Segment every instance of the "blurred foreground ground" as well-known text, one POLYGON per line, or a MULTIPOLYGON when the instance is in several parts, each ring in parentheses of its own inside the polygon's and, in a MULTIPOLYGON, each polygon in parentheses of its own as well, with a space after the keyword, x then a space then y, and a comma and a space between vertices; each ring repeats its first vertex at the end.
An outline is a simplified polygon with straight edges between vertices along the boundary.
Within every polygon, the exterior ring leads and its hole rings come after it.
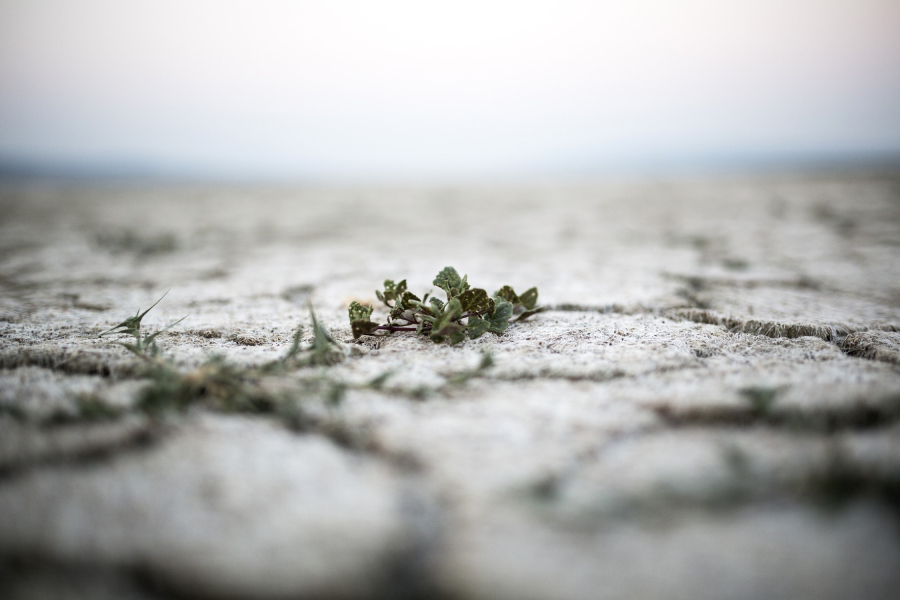
POLYGON ((900 578, 900 175, 839 175, 798 178, 531 188, 413 189, 140 188, 6 184, 0 188, 0 594, 4 598, 501 598, 516 599, 661 598, 893 598, 900 578), (134 407, 145 380, 133 377, 136 359, 101 333, 173 288, 144 321, 152 329, 189 314, 159 343, 186 373, 217 353, 236 365, 258 365, 284 354, 298 325, 308 325, 307 300, 344 347, 345 360, 334 367, 297 369, 266 381, 297 401, 308 418, 302 428, 274 416, 227 414, 197 405, 185 412, 152 419, 134 407), (450 348, 407 334, 353 341, 345 309, 352 299, 372 301, 382 280, 407 278, 413 292, 428 291, 435 272, 450 264, 490 292, 508 283, 520 291, 535 284, 548 311, 507 330, 450 348), (393 373, 382 390, 347 389, 341 401, 300 391, 310 376, 361 384, 389 369, 393 373), (497 362, 484 376, 454 387, 445 383, 476 364, 487 347, 497 362))

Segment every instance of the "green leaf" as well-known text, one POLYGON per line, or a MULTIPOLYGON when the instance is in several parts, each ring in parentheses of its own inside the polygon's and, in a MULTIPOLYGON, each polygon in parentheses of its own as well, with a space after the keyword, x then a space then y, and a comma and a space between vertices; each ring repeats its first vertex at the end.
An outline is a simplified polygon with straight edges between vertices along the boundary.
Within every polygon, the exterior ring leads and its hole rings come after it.
POLYGON ((453 298, 448 302, 443 311, 434 323, 430 338, 436 342, 442 342, 445 337, 451 337, 451 343, 457 343, 452 340, 461 341, 460 334, 464 339, 464 333, 465 327, 454 321, 462 315, 462 308, 459 299, 453 298))
POLYGON ((184 320, 188 317, 185 316, 162 329, 155 332, 144 337, 143 341, 141 343, 144 347, 148 347, 152 344, 155 344, 155 338, 160 334, 170 329, 184 320))
POLYGON ((497 303, 493 312, 488 316, 488 320, 491 324, 489 330, 495 333, 502 333, 508 326, 509 319, 512 315, 512 305, 508 302, 501 301, 497 303))
POLYGON ((316 317, 311 301, 308 300, 307 303, 310 314, 310 318, 314 336, 312 346, 315 349, 325 348, 330 345, 337 345, 337 343, 328 332, 319 323, 316 317))
POLYGON ((536 287, 532 287, 521 295, 517 295, 511 286, 505 285, 495 293, 495 298, 501 298, 511 303, 514 309, 514 313, 522 313, 517 320, 522 320, 544 309, 537 307, 538 291, 536 287))
POLYGON ((348 309, 352 333, 355 339, 374 330, 378 325, 370 320, 373 311, 372 307, 362 305, 354 300, 348 309))
MULTIPOLYGON (((303 327, 299 325, 293 336, 292 343, 286 354, 276 361, 270 362, 260 366, 265 373, 280 370, 288 364, 295 366, 330 365, 343 360, 344 356, 341 346, 319 322, 311 302, 307 301, 313 335, 313 340, 308 346, 302 347, 301 342, 303 335, 303 327)), ((371 312, 371 308, 354 303, 350 306, 357 309, 357 315, 371 312)), ((353 326, 354 321, 351 321, 351 329, 357 330, 353 326)))
POLYGON ((135 316, 127 318, 123 322, 108 330, 101 333, 100 337, 110 333, 129 334, 139 338, 140 332, 141 322, 144 316, 162 300, 167 295, 169 290, 167 290, 157 301, 142 313, 138 310, 135 316))
POLYGON ((435 343, 439 343, 448 338, 451 345, 457 344, 465 339, 466 331, 465 326, 454 322, 443 326, 440 330, 436 331, 432 330, 430 337, 435 343))
POLYGON ((464 312, 476 313, 480 314, 491 311, 491 303, 486 291, 479 288, 474 288, 461 293, 458 298, 464 312))
POLYGON ((339 345, 330 334, 318 321, 311 302, 307 301, 314 337, 309 349, 311 352, 309 359, 310 364, 317 365, 330 365, 343 359, 344 357, 339 345))
POLYGON ((508 327, 513 308, 511 303, 502 300, 497 303, 493 312, 483 317, 469 317, 467 326, 470 339, 476 339, 488 331, 498 334, 502 334, 508 327))
POLYGON ((362 305, 358 302, 352 301, 348 310, 350 323, 357 321, 369 321, 374 308, 368 306, 362 305))
POLYGON ((519 297, 514 291, 512 287, 508 285, 504 285, 501 289, 494 293, 494 298, 498 297, 511 303, 514 305, 519 303, 519 297))
POLYGON ((457 324, 457 328, 449 334, 449 341, 451 345, 454 345, 461 342, 465 340, 466 335, 465 331, 465 327, 457 324))
POLYGON ((437 298, 430 298, 431 309, 431 313, 435 315, 440 315, 444 307, 444 302, 437 298))
POLYGON ((476 316, 468 318, 467 328, 470 339, 475 339, 487 332, 489 325, 488 320, 476 316))
POLYGON ((447 266, 434 278, 433 284, 442 289, 447 293, 448 299, 459 295, 470 287, 467 281, 467 276, 460 277, 455 268, 447 266))
POLYGON ((417 296, 406 290, 402 295, 399 301, 398 305, 405 309, 415 309, 421 301, 417 296))
POLYGON ((521 304, 526 310, 530 310, 534 309, 537 303, 538 295, 538 291, 536 287, 532 287, 518 297, 518 304, 521 304))
POLYGON ((546 307, 542 306, 540 307, 536 307, 532 309, 523 312, 513 320, 517 322, 522 321, 535 314, 545 311, 546 307))
POLYGON ((354 339, 366 334, 370 333, 378 327, 377 323, 366 320, 358 320, 354 321, 351 321, 351 328, 354 339))
POLYGON ((392 307, 391 301, 397 301, 407 289, 407 284, 406 280, 402 280, 398 283, 396 283, 392 280, 384 280, 384 290, 383 292, 376 290, 376 296, 384 303, 388 306, 392 307))
POLYGON ((292 343, 290 347, 285 355, 281 360, 283 362, 288 360, 294 357, 300 352, 301 348, 300 344, 302 338, 303 328, 301 324, 296 330, 292 339, 292 343))
POLYGON ((124 347, 134 354, 138 356, 144 356, 144 351, 143 347, 139 344, 134 344, 123 342, 118 342, 118 344, 124 347))
POLYGON ((434 325, 436 328, 449 323, 458 318, 462 315, 462 307, 459 298, 453 298, 445 305, 443 310, 434 325))
POLYGON ((134 337, 134 343, 122 343, 128 350, 142 357, 154 357, 159 356, 160 352, 155 340, 162 333, 170 329, 181 322, 188 317, 184 317, 153 333, 141 336, 141 324, 143 317, 163 299, 168 291, 150 307, 141 313, 139 309, 134 317, 130 317, 115 327, 100 334, 101 337, 110 333, 130 335, 134 337))

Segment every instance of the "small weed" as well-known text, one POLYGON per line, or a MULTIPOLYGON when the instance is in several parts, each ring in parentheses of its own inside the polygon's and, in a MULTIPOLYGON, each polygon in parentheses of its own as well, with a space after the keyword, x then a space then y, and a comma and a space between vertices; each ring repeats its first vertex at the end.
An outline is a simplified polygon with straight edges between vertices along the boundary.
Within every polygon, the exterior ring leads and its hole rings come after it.
MULTIPOLYGON (((138 407, 148 414, 157 415, 172 411, 182 411, 197 403, 226 412, 274 413, 283 410, 287 394, 267 389, 263 381, 266 376, 277 374, 288 368, 329 365, 343 359, 341 347, 319 323, 310 304, 310 316, 314 337, 312 343, 304 348, 301 343, 303 328, 298 328, 288 352, 280 359, 257 368, 242 368, 227 362, 222 356, 214 356, 201 366, 189 372, 181 372, 171 361, 162 358, 154 341, 155 336, 162 331, 143 337, 140 330, 142 317, 155 305, 115 326, 110 332, 130 334, 136 338, 135 344, 123 344, 133 352, 148 361, 147 375, 152 382, 139 393, 138 407)), ((325 392, 328 402, 338 404, 347 385, 321 377, 304 382, 304 392, 325 392)))
MULTIPOLYGON (((259 367, 245 368, 229 363, 222 357, 215 355, 199 367, 187 372, 181 370, 169 359, 163 358, 154 340, 160 333, 177 324, 180 320, 153 334, 144 335, 141 330, 142 318, 160 302, 161 298, 149 308, 130 317, 101 335, 115 333, 131 335, 135 342, 121 344, 146 361, 145 375, 150 381, 139 393, 137 405, 143 412, 155 416, 182 411, 199 404, 214 410, 229 412, 276 414, 295 427, 303 427, 308 418, 296 400, 301 396, 318 396, 331 408, 339 407, 349 389, 381 390, 396 370, 385 371, 366 383, 356 384, 334 379, 325 372, 317 373, 286 388, 277 377, 287 370, 301 367, 330 366, 344 359, 344 352, 341 346, 321 324, 309 303, 313 339, 307 346, 302 343, 304 328, 298 326, 288 351, 279 359, 259 367)), ((407 395, 417 397, 459 386, 484 373, 493 363, 492 354, 485 352, 477 366, 449 377, 444 385, 433 389, 417 389, 407 395)), ((87 419, 117 416, 106 404, 85 401, 80 405, 81 417, 87 419)), ((526 307, 520 314, 535 309, 536 289, 526 307)), ((505 300, 511 313, 513 303, 505 300)))
POLYGON ((187 316, 181 318, 162 329, 147 335, 142 335, 141 330, 142 318, 167 295, 168 290, 163 296, 147 309, 141 313, 139 308, 135 316, 127 318, 119 324, 108 330, 101 333, 100 337, 112 334, 122 334, 134 336, 134 343, 119 342, 120 344, 135 354, 142 357, 150 356, 155 357, 159 355, 159 350, 155 340, 157 336, 183 321, 187 316))
POLYGON ((436 344, 447 340, 451 345, 461 342, 467 337, 474 340, 487 332, 502 334, 512 321, 522 320, 544 309, 537 306, 538 290, 534 286, 519 296, 510 286, 504 286, 490 297, 484 289, 470 287, 466 276, 461 277, 453 267, 445 267, 434 279, 433 284, 442 289, 446 295, 446 302, 436 298, 429 298, 430 292, 425 294, 421 299, 407 290, 406 279, 396 283, 392 280, 385 280, 383 291, 376 291, 376 295, 390 311, 386 323, 381 325, 371 320, 373 308, 356 302, 351 303, 349 310, 350 325, 354 338, 384 332, 383 336, 398 331, 410 331, 429 336, 436 344))
POLYGON ((289 367, 314 366, 329 366, 344 360, 344 353, 340 345, 319 322, 311 304, 307 304, 310 314, 310 319, 313 331, 313 341, 304 348, 301 343, 303 332, 303 327, 299 326, 293 337, 291 346, 283 357, 278 360, 263 366, 262 370, 270 372, 289 367))
MULTIPOLYGON (((325 328, 320 325, 310 302, 308 304, 313 331, 313 341, 307 348, 308 363, 312 365, 327 366, 334 364, 343 360, 344 355, 339 345, 325 328)), ((297 360, 295 356, 293 360, 297 360)))

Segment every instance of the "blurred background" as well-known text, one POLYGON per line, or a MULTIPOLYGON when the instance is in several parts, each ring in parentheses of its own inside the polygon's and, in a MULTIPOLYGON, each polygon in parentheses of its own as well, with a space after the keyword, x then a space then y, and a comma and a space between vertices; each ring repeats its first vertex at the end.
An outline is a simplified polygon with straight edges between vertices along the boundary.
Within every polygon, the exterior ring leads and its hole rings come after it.
POLYGON ((334 183, 520 181, 894 165, 900 162, 900 3, 895 0, 644 0, 632 2, 330 2, 205 0, 0 0, 0 172, 6 175, 83 176, 334 183))

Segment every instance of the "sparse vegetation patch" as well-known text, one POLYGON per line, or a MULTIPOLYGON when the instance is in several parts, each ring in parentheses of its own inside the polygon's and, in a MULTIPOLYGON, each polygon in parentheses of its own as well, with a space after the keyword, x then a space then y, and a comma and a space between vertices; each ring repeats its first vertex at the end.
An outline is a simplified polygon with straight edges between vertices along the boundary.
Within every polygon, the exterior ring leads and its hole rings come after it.
POLYGON ((184 320, 186 316, 151 334, 143 335, 141 331, 141 325, 143 317, 162 300, 168 292, 142 313, 139 308, 137 313, 109 330, 102 332, 100 336, 115 334, 131 335, 134 339, 133 343, 120 342, 120 344, 135 354, 143 357, 147 355, 154 356, 159 355, 159 349, 156 343, 156 337, 184 320))
MULTIPOLYGON (((141 320, 162 298, 153 305, 100 335, 118 333, 133 336, 134 343, 120 343, 144 361, 144 368, 139 372, 150 381, 139 393, 137 405, 141 411, 154 416, 183 411, 195 405, 225 412, 264 413, 278 415, 294 427, 305 418, 298 401, 304 398, 321 398, 327 406, 338 407, 348 389, 381 390, 395 371, 389 370, 364 383, 352 383, 333 377, 327 369, 301 379, 292 379, 289 386, 280 376, 302 367, 329 367, 345 359, 344 349, 319 322, 313 309, 309 304, 312 335, 311 343, 303 344, 303 327, 298 327, 288 350, 281 358, 255 367, 242 367, 231 363, 221 356, 212 356, 201 366, 185 371, 162 354, 156 343, 156 336, 182 321, 177 321, 161 330, 145 335, 141 331, 141 320)), ((485 351, 477 367, 449 376, 442 386, 405 392, 394 390, 396 394, 422 400, 433 393, 445 392, 483 374, 494 363, 491 354, 485 351)), ((116 416, 118 412, 92 402, 81 417, 94 418, 116 416)))
POLYGON ((445 267, 434 279, 433 284, 446 292, 446 301, 430 296, 430 291, 420 298, 408 290, 406 279, 396 283, 392 280, 384 281, 384 290, 376 290, 376 295, 389 310, 386 323, 380 324, 372 320, 373 308, 354 301, 349 307, 349 319, 354 339, 366 335, 388 335, 395 332, 408 331, 427 336, 436 343, 447 341, 452 345, 461 342, 467 337, 474 340, 487 332, 502 334, 512 321, 522 320, 543 310, 537 303, 538 291, 536 287, 532 287, 519 296, 511 286, 505 285, 491 296, 483 289, 470 287, 465 274, 461 278, 454 267, 445 267))

